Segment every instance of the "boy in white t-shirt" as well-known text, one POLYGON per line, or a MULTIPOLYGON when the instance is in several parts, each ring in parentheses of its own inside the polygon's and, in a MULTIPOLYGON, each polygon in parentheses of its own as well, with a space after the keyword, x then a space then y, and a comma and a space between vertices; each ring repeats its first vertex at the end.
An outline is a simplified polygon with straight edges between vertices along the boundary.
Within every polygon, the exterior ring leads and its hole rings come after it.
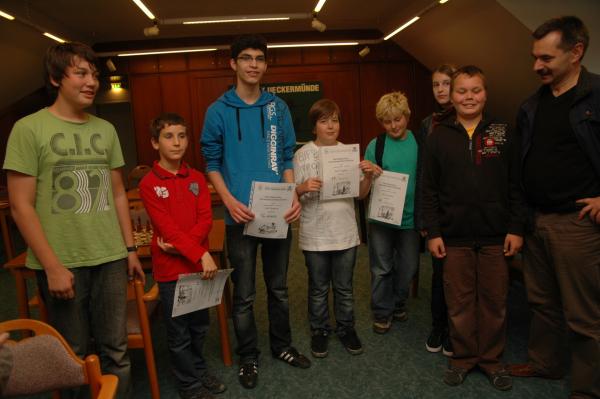
MULTIPOLYGON (((302 205, 302 212, 300 221, 299 244, 304 253, 309 278, 308 307, 310 327, 312 332, 311 349, 313 356, 320 358, 327 356, 328 335, 332 331, 329 323, 328 300, 329 286, 333 286, 336 326, 335 331, 347 351, 355 356, 364 350, 354 328, 353 292, 352 281, 357 247, 360 243, 354 209, 354 200, 350 198, 323 201, 318 197, 322 182, 319 178, 319 147, 323 146, 344 145, 337 141, 340 127, 340 111, 336 103, 325 98, 314 103, 309 112, 309 116, 316 138, 299 149, 294 156, 294 173, 297 186, 296 190, 302 205)), ((357 165, 362 171, 364 176, 360 184, 359 197, 363 197, 368 193, 373 176, 381 174, 381 168, 368 161, 362 161, 357 165)))

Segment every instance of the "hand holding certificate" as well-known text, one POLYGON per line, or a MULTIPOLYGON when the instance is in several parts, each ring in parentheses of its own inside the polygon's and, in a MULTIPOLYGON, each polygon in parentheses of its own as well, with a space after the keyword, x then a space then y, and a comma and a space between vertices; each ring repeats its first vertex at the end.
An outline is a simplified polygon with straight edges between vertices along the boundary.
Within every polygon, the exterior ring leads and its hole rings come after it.
POLYGON ((294 183, 269 183, 253 181, 250 197, 249 207, 255 215, 254 219, 246 224, 244 228, 244 234, 264 238, 286 238, 289 226, 284 217, 285 213, 291 208, 295 187, 294 183))
POLYGON ((358 197, 359 193, 360 176, 359 163, 359 144, 353 144, 351 145, 346 145, 324 146, 319 148, 322 185, 320 192, 322 200, 358 197))
POLYGON ((382 175, 375 179, 372 189, 369 211, 369 218, 378 221, 395 225, 401 225, 405 199, 408 185, 409 175, 387 171, 383 171, 382 175))
POLYGON ((198 273, 184 274, 180 275, 176 285, 173 303, 172 317, 178 316, 217 305, 221 303, 225 283, 233 269, 226 269, 222 270, 218 270, 216 275, 213 279, 209 280, 202 279, 202 273, 198 273))

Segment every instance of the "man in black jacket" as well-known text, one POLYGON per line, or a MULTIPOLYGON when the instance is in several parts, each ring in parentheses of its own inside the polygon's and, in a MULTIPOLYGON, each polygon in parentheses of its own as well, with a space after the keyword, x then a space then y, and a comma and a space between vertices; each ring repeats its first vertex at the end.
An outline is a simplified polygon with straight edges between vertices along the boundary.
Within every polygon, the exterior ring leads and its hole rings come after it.
POLYGON ((588 72, 580 65, 589 41, 588 31, 578 17, 560 17, 545 22, 533 34, 534 71, 540 75, 543 86, 521 106, 517 121, 521 144, 522 187, 533 214, 533 231, 527 235, 524 251, 524 273, 529 302, 533 311, 528 349, 529 360, 528 364, 511 366, 510 371, 515 376, 531 376, 559 378, 565 374, 569 356, 567 338, 571 351, 572 378, 571 398, 600 398, 600 76, 588 72))
POLYGON ((524 214, 521 191, 518 186, 517 161, 508 124, 485 115, 483 111, 486 101, 485 79, 482 71, 473 65, 460 68, 452 77, 451 97, 456 113, 441 121, 426 140, 423 209, 429 249, 433 256, 440 259, 444 258, 443 273, 445 295, 447 303, 451 342, 455 350, 444 376, 444 382, 450 385, 460 385, 469 371, 478 365, 487 375, 493 387, 500 390, 509 390, 513 385, 501 359, 506 339, 506 300, 508 288, 508 267, 505 258, 518 252, 522 245, 524 214))

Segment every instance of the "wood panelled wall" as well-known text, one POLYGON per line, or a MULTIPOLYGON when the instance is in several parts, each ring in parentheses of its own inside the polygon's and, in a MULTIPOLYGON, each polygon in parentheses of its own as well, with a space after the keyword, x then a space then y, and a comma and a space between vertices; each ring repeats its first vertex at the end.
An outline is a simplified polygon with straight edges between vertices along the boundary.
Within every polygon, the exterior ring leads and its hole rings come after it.
MULTIPOLYGON (((347 143, 360 143, 363 152, 370 140, 382 131, 374 115, 375 104, 381 95, 394 90, 406 92, 412 112, 409 128, 413 130, 417 129, 422 119, 432 111, 433 103, 429 71, 408 54, 393 43, 386 44, 371 46, 371 53, 363 59, 358 56, 356 47, 285 49, 270 50, 268 56, 268 68, 264 82, 277 82, 321 81, 324 96, 338 102, 342 115, 340 141, 347 143)), ((192 138, 187 155, 187 161, 198 168, 204 168, 199 146, 200 135, 207 107, 235 82, 233 71, 229 68, 229 51, 138 57, 128 60, 129 81, 137 147, 138 163, 150 165, 157 155, 150 145, 148 126, 151 120, 161 112, 176 112, 182 115, 188 122, 192 138)))

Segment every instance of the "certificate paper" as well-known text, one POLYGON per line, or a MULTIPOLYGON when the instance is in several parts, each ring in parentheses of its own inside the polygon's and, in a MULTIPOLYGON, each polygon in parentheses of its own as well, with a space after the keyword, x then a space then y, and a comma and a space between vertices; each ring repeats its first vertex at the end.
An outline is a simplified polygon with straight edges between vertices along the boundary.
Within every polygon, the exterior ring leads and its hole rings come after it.
POLYGON ((254 219, 246 224, 244 228, 244 234, 264 238, 276 238, 281 239, 287 237, 289 225, 284 218, 284 214, 291 208, 295 186, 293 183, 269 183, 253 181, 251 190, 249 207, 255 215, 254 219))
POLYGON ((223 270, 218 270, 216 276, 210 280, 205 280, 201 279, 202 273, 181 274, 178 279, 175 290, 172 313, 172 318, 195 311, 218 305, 221 301, 225 284, 228 277, 234 269, 225 269, 223 270))
POLYGON ((359 163, 359 144, 353 144, 351 145, 346 145, 324 146, 319 149, 320 155, 322 186, 320 191, 322 200, 358 197, 359 193, 360 174, 359 163))
POLYGON ((383 171, 383 174, 376 178, 373 184, 369 212, 369 218, 375 220, 395 225, 401 224, 409 177, 409 175, 387 171, 383 171))

